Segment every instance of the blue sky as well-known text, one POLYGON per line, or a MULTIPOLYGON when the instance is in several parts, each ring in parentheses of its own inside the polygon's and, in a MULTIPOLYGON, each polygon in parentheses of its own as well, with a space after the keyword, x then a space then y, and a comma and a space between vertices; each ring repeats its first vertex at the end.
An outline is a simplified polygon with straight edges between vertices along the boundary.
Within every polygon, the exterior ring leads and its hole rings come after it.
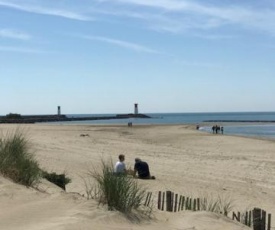
POLYGON ((251 111, 275 111, 274 95, 275 77, 275 0, 251 0, 247 1, 231 0, 77 0, 0 0, 0 69, 1 89, 0 114, 14 113, 27 114, 55 114, 59 104, 64 114, 74 114, 127 113, 134 111, 134 103, 138 103, 140 113, 161 112, 218 112, 251 111))

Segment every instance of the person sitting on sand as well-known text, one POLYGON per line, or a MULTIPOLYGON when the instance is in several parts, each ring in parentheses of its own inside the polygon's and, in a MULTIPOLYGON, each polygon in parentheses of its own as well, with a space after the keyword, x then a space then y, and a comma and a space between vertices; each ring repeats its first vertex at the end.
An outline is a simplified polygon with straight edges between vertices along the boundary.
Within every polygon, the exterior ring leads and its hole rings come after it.
POLYGON ((143 161, 139 158, 135 158, 135 161, 134 172, 133 176, 136 177, 136 173, 138 173, 138 178, 143 179, 155 179, 155 177, 150 175, 149 164, 148 166, 147 162, 143 161))
POLYGON ((121 154, 118 156, 119 160, 115 165, 114 169, 114 173, 119 174, 125 174, 127 173, 126 168, 126 166, 124 162, 125 160, 125 155, 121 154))

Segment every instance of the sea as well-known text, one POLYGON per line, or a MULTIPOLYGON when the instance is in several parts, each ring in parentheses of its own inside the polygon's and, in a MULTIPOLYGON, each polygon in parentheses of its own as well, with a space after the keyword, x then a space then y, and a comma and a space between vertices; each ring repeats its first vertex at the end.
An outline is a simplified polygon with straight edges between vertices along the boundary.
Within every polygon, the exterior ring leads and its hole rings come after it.
MULTIPOLYGON (((178 124, 182 125, 187 124, 194 124, 194 129, 198 124, 199 128, 199 131, 212 133, 212 125, 219 125, 224 127, 224 135, 235 135, 240 136, 255 137, 275 140, 275 112, 228 112, 224 113, 144 113, 152 118, 133 118, 121 119, 99 120, 78 121, 62 122, 58 123, 83 124, 101 124, 105 125, 110 124, 123 124, 127 125, 131 121, 133 125, 137 124, 150 125, 160 124, 165 125, 174 124, 178 124)), ((117 114, 67 114, 68 117, 107 116, 114 116, 117 114)))

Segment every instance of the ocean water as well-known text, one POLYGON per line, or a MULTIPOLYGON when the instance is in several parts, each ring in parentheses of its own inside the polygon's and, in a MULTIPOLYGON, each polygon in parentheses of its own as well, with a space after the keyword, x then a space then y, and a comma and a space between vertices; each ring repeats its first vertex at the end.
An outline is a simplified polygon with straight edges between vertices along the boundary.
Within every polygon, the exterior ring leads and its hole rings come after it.
MULTIPOLYGON (((145 124, 149 125, 158 124, 189 124, 200 125, 200 131, 212 133, 211 126, 216 124, 224 126, 224 134, 233 135, 247 136, 267 138, 271 139, 275 139, 275 122, 272 123, 271 121, 275 121, 275 112, 233 112, 231 113, 145 113, 152 118, 135 118, 121 119, 99 120, 84 121, 62 122, 59 123, 84 124, 123 124, 127 125, 128 122, 132 122, 133 125, 138 124, 145 124), (237 121, 235 122, 214 122, 210 123, 206 121, 216 121, 219 120, 226 121, 224 120, 237 121), (255 122, 251 123, 246 121, 266 121, 263 123, 255 122), (240 123, 236 123, 236 122, 244 121, 240 123)), ((102 116, 112 116, 117 114, 68 114, 67 117, 102 116)))

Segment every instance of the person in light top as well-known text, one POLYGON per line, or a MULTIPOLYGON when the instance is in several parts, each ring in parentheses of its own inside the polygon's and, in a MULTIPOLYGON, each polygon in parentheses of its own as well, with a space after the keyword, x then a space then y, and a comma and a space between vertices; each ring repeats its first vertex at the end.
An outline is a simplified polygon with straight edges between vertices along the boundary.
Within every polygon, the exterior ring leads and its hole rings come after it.
POLYGON ((118 157, 119 161, 115 164, 114 172, 117 174, 125 174, 127 173, 126 168, 126 166, 124 162, 125 160, 125 156, 124 154, 120 154, 118 157))

